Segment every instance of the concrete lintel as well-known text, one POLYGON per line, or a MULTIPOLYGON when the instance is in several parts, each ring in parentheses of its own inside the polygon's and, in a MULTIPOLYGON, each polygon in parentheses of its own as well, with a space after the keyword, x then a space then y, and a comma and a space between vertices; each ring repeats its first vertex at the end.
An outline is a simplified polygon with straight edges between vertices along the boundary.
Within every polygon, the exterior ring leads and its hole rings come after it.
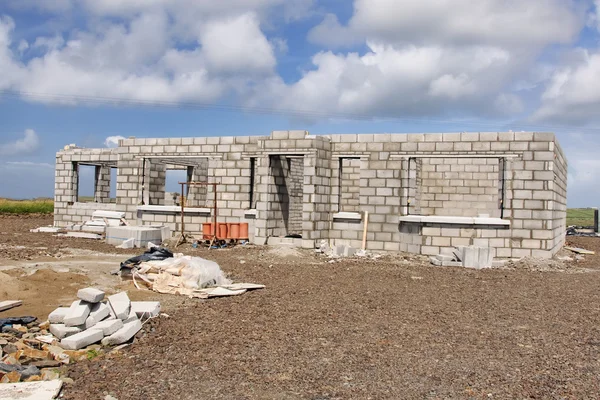
POLYGON ((471 217, 445 216, 430 216, 410 215, 399 217, 399 222, 426 223, 451 224, 466 225, 487 225, 506 226, 510 226, 510 221, 499 218, 471 217))
POLYGON ((517 154, 508 154, 504 153, 492 154, 441 154, 437 153, 435 154, 390 154, 390 158, 398 158, 402 159, 415 158, 517 158, 521 156, 517 154))
POLYGON ((333 215, 333 219, 336 220, 362 220, 362 214, 358 212, 339 212, 334 214, 333 215))
MULTIPOLYGON (((141 205, 137 207, 138 211, 146 212, 167 213, 181 213, 181 206, 172 206, 150 205, 141 205)), ((184 207, 184 212, 187 213, 210 214, 212 209, 210 208, 202 208, 184 207)))
POLYGON ((370 158, 370 154, 334 154, 333 157, 336 158, 359 159, 368 159, 370 158))
POLYGON ((217 158, 221 158, 224 156, 221 154, 216 155, 214 154, 192 155, 148 155, 140 154, 135 156, 135 158, 140 159, 162 159, 166 160, 175 159, 206 159, 217 158))

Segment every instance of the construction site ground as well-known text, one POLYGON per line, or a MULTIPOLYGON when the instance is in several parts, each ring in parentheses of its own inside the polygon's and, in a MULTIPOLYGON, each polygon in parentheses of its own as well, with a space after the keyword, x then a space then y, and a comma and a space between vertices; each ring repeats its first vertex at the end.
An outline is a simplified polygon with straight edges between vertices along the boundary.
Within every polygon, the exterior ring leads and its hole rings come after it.
MULTIPOLYGON (((108 394, 120 400, 129 399, 462 399, 566 399, 597 398, 600 388, 600 261, 598 254, 578 260, 536 264, 532 259, 503 268, 482 271, 431 266, 424 257, 398 254, 380 257, 333 260, 309 251, 252 246, 213 250, 182 245, 177 251, 217 261, 232 280, 266 284, 266 288, 234 297, 202 300, 137 290, 131 282, 122 282, 110 272, 118 268, 120 262, 142 250, 119 250, 100 241, 59 237, 43 233, 29 233, 29 229, 52 224, 51 216, 0 216, 0 299, 24 300, 23 306, 0 313, 0 317, 33 315, 43 320, 58 305, 67 305, 81 287, 94 286, 113 292, 126 289, 132 299, 160 300, 165 315, 147 322, 134 344, 115 355, 98 357, 68 366, 68 377, 73 381, 64 386, 62 399, 104 399, 108 394)), ((600 238, 569 238, 569 244, 600 252, 600 238)))

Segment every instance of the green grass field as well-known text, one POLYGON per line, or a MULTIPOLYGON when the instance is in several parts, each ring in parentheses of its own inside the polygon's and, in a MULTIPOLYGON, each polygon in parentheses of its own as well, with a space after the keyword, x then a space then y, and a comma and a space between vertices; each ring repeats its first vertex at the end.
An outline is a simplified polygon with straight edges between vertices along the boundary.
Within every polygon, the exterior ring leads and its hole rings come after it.
POLYGON ((594 222, 594 212, 592 209, 588 208, 577 209, 573 208, 567 210, 567 223, 566 221, 567 226, 573 226, 571 225, 589 227, 593 226, 594 222))
POLYGON ((53 200, 45 198, 29 200, 15 200, 0 198, 0 214, 30 214, 35 213, 48 214, 53 213, 54 209, 53 200))

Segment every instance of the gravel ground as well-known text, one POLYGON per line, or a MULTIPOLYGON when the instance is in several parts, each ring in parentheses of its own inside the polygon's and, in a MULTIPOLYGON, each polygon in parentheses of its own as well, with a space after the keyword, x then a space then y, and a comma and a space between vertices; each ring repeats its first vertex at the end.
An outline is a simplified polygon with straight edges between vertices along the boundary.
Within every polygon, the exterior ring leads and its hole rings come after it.
MULTIPOLYGON (((483 399, 572 399, 597 398, 600 391, 600 274, 592 268, 600 265, 595 257, 588 257, 583 273, 543 272, 513 269, 479 271, 433 267, 415 257, 393 256, 376 260, 350 259, 332 263, 313 253, 251 247, 228 250, 193 249, 193 254, 216 260, 234 280, 262 283, 268 287, 236 297, 207 300, 181 299, 179 306, 164 309, 171 316, 151 320, 133 345, 116 356, 98 358, 71 366, 68 373, 74 382, 63 389, 63 399, 103 399, 107 393, 121 400, 128 399, 483 399)), ((44 246, 52 248, 65 243, 49 235, 44 246)), ((577 237, 572 244, 588 248, 599 242, 582 243, 577 237)), ((88 241, 81 246, 105 246, 101 243, 88 241)), ((3 231, 6 221, 0 217, 3 231)))

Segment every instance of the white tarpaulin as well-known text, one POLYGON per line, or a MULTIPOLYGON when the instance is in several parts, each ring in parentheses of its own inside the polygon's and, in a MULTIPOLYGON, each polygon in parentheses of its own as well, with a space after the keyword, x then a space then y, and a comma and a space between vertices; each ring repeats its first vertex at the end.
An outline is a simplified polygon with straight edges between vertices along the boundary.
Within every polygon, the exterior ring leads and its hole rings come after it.
POLYGON ((221 296, 229 296, 243 294, 248 290, 264 288, 264 285, 245 283, 232 284, 231 280, 227 279, 219 266, 216 262, 197 257, 185 256, 176 253, 172 258, 142 262, 132 271, 134 282, 138 287, 136 280, 138 278, 145 282, 152 290, 161 293, 177 294, 200 298, 205 298, 221 296))

